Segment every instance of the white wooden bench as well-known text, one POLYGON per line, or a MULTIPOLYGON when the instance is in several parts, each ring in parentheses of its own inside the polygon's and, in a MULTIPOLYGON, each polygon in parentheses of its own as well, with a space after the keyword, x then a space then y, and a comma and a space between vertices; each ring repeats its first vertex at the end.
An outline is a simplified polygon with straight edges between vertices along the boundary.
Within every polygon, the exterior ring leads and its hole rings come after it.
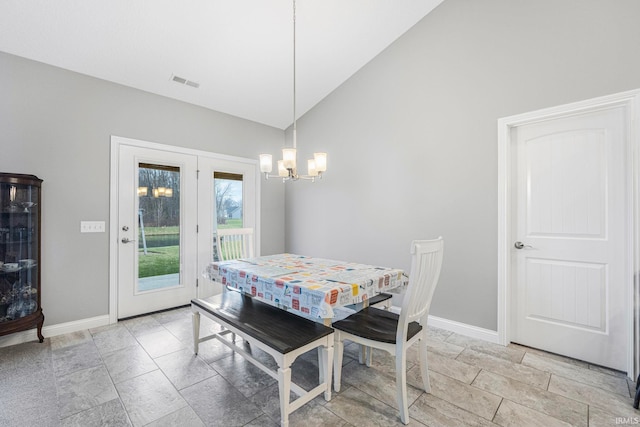
POLYGON ((226 292, 208 299, 192 299, 191 304, 193 315, 194 351, 197 355, 199 343, 212 339, 217 339, 278 381, 281 418, 281 426, 288 427, 288 415, 322 393, 328 402, 331 398, 331 384, 333 360, 333 329, 277 308, 238 292, 226 292), (319 385, 311 390, 307 391, 291 381, 291 365, 298 356, 315 348, 319 351, 319 385), (237 346, 233 341, 225 337, 230 334, 238 334, 253 347, 257 347, 271 355, 278 364, 278 371, 273 370, 254 358, 252 354, 237 346), (200 337, 200 313, 223 326, 224 330, 205 337, 200 337), (300 397, 290 402, 290 391, 300 397))

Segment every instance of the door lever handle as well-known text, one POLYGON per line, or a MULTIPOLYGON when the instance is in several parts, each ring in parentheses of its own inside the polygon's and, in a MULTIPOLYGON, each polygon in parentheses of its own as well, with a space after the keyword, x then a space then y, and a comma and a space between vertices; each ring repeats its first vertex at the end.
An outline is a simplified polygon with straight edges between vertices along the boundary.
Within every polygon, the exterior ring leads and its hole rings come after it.
POLYGON ((125 238, 120 239, 122 240, 120 241, 125 244, 128 243, 132 243, 137 241, 135 240, 130 240, 130 239, 125 237, 125 238))
POLYGON ((519 241, 516 241, 514 245, 515 248, 519 250, 522 249, 533 249, 533 246, 525 244, 519 241))

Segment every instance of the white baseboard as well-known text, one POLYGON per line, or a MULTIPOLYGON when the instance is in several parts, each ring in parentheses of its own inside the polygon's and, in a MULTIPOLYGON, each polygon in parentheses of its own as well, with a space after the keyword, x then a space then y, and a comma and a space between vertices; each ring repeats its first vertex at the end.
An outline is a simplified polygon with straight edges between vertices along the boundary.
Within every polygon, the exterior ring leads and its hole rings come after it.
MULTIPOLYGON (((83 330, 104 326, 109 324, 109 315, 103 315, 90 318, 48 326, 44 326, 42 332, 45 338, 83 330)), ((37 337, 36 327, 34 329, 18 332, 4 337, 0 337, 0 347, 5 347, 39 339, 37 337)))
POLYGON ((428 325, 438 328, 453 332, 461 335, 486 341, 493 343, 499 343, 497 331, 494 331, 442 318, 430 315, 428 321, 428 325))
MULTIPOLYGON (((430 315, 427 323, 431 326, 474 338, 494 343, 498 343, 498 332, 494 331, 430 315)), ((78 331, 107 325, 110 323, 108 314, 91 318, 43 327, 43 336, 50 337, 78 331)), ((35 340, 37 339, 36 330, 35 329, 20 332, 4 337, 0 337, 0 347, 9 346, 35 340)), ((398 311, 398 307, 392 307, 392 311, 398 311)))
MULTIPOLYGON (((494 343, 499 343, 497 331, 494 331, 455 321, 429 315, 428 320, 428 325, 437 328, 453 332, 461 335, 494 343)), ((399 314, 400 312, 400 307, 394 305, 390 307, 390 311, 399 314)))

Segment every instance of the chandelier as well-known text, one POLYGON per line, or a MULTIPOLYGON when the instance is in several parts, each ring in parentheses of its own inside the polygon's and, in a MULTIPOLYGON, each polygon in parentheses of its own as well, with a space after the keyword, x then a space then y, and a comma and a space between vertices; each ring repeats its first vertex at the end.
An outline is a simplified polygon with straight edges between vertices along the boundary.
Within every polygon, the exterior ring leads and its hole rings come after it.
POLYGON ((326 170, 327 164, 327 154, 322 152, 314 153, 314 158, 307 161, 307 175, 299 175, 297 171, 296 153, 297 141, 296 110, 296 2, 293 0, 293 144, 292 148, 283 148, 282 153, 282 160, 278 160, 278 175, 271 175, 273 165, 272 154, 260 154, 260 170, 264 173, 265 179, 274 178, 282 178, 283 182, 291 180, 294 181, 301 179, 315 181, 316 178, 321 179, 323 174, 326 170))

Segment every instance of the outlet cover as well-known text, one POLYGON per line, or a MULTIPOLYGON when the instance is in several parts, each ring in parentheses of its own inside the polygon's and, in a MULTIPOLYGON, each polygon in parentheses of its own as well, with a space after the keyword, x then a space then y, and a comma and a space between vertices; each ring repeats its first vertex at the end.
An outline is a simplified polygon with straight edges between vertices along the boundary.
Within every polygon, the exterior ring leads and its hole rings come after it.
POLYGON ((105 221, 81 221, 80 228, 80 233, 101 233, 105 232, 105 221))

